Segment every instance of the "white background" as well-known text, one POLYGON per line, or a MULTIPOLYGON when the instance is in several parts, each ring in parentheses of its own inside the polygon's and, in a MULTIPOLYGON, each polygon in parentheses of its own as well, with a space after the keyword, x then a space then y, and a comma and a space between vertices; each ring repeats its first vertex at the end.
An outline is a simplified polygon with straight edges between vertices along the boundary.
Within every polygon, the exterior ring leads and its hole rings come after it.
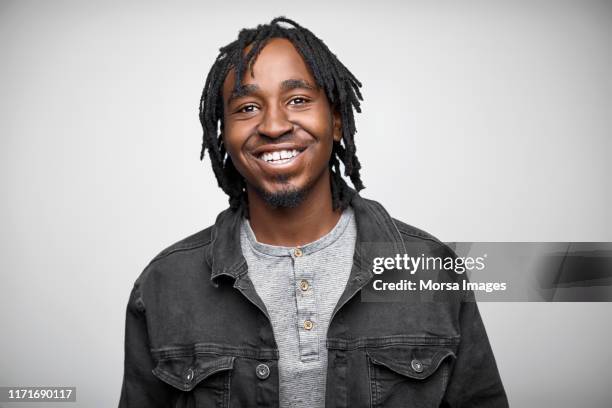
MULTIPOLYGON (((227 202, 212 174, 208 160, 199 162, 201 130, 197 114, 201 88, 219 47, 235 39, 239 29, 267 22, 280 14, 296 20, 322 38, 364 84, 363 114, 358 116, 357 151, 363 166, 364 196, 380 201, 394 217, 426 230, 445 241, 612 241, 610 162, 612 127, 612 3, 601 1, 524 1, 410 2, 242 2, 156 2, 0 1, 0 156, 1 201, 0 206, 0 385, 76 385, 78 402, 66 407, 116 407, 122 381, 124 313, 131 285, 149 260, 164 247, 211 224, 227 202)), ((487 303, 480 306, 512 407, 609 407, 612 403, 611 303, 487 303)))

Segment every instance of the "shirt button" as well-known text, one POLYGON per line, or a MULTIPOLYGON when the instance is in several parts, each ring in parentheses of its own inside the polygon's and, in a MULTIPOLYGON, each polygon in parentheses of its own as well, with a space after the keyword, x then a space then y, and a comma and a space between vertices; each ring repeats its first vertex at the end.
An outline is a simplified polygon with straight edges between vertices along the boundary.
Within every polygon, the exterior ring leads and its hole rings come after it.
POLYGON ((268 365, 262 363, 262 364, 257 365, 256 370, 256 374, 259 379, 263 380, 269 377, 270 373, 270 369, 268 365))
POLYGON ((423 366, 421 362, 419 360, 413 359, 411 362, 411 366, 414 371, 418 373, 424 372, 423 371, 423 366))
POLYGON ((303 252, 301 248, 297 247, 298 248, 295 248, 293 252, 296 257, 301 257, 303 254, 303 252))
POLYGON ((311 330, 313 327, 313 322, 310 320, 305 320, 303 325, 306 330, 311 330))
POLYGON ((184 378, 185 376, 185 380, 189 383, 194 379, 194 373, 193 369, 189 368, 185 373, 184 378))
POLYGON ((301 290, 304 291, 308 290, 309 286, 309 284, 307 280, 301 280, 299 284, 301 290))

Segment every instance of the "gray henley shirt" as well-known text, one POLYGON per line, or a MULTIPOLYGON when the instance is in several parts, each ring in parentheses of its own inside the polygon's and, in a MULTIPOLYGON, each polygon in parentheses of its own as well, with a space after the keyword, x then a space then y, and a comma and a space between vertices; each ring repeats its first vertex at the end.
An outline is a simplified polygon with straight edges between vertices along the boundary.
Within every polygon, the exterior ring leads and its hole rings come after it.
POLYGON ((325 387, 327 368, 326 336, 331 315, 346 285, 351 270, 357 232, 353 209, 348 207, 332 230, 320 239, 297 248, 268 245, 257 241, 248 220, 243 219, 241 231, 241 247, 248 266, 248 273, 258 294, 264 303, 269 314, 279 352, 280 406, 284 408, 323 408, 325 404, 325 387))

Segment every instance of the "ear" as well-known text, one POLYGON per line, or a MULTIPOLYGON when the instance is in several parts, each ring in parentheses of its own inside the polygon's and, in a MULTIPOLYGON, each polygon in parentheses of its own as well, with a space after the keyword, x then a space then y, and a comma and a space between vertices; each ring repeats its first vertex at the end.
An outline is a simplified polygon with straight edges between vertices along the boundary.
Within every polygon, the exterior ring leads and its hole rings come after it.
POLYGON ((341 116, 337 109, 333 109, 332 116, 332 125, 333 129, 332 130, 333 140, 337 142, 340 142, 342 138, 342 121, 341 116))

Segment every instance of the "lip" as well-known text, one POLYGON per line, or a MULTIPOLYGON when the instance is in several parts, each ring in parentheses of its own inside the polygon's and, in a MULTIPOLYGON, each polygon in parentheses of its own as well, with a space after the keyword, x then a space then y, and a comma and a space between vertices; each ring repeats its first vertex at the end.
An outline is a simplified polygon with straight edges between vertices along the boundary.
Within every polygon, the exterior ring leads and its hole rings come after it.
POLYGON ((307 146, 303 146, 292 143, 282 143, 278 144, 269 144, 263 145, 257 148, 250 152, 254 157, 259 158, 263 153, 267 153, 272 152, 284 150, 296 150, 301 153, 303 151, 307 148, 307 146))
POLYGON ((301 146, 294 144, 280 144, 276 145, 270 145, 262 146, 254 150, 250 153, 260 168, 267 173, 277 173, 281 172, 285 173, 299 167, 299 163, 303 157, 305 152, 308 148, 308 146, 301 146), (264 153, 279 151, 283 150, 297 150, 298 154, 286 162, 280 163, 271 163, 259 158, 264 153))

